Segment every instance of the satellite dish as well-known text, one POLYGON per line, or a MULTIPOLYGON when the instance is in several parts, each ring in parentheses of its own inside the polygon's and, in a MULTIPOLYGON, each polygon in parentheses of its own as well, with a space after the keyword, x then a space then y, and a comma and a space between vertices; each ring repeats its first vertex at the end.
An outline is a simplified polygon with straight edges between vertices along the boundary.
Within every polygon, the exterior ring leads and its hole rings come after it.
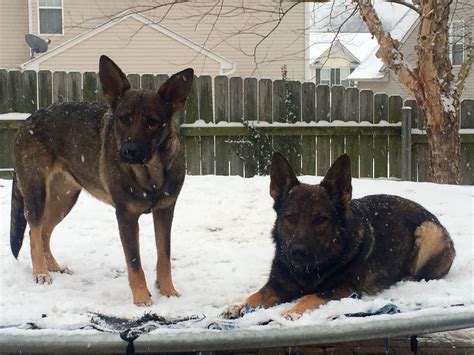
POLYGON ((32 34, 25 34, 25 39, 28 45, 31 49, 32 50, 32 54, 37 53, 43 53, 47 51, 48 49, 48 43, 50 42, 48 39, 48 42, 37 36, 32 34))

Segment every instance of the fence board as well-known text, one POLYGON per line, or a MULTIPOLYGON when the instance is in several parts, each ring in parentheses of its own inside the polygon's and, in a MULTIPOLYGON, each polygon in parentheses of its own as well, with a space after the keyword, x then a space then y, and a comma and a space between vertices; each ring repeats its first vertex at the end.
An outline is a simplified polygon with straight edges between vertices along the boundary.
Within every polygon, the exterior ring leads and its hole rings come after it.
POLYGON ((138 74, 128 74, 127 77, 128 80, 132 89, 139 89, 140 87, 140 75, 138 74))
MULTIPOLYGON (((215 122, 229 122, 229 87, 228 89, 229 80, 227 76, 220 75, 222 76, 216 76, 214 80, 215 94, 215 122)), ((215 137, 216 175, 229 175, 229 166, 230 154, 228 141, 229 137, 215 137)))
MULTIPOLYGON (((301 151, 302 159, 302 174, 307 175, 316 175, 316 140, 314 136, 303 136, 302 139, 301 151)), ((316 103, 315 99, 316 91, 316 87, 314 83, 310 82, 306 82, 302 84, 302 121, 307 122, 311 122, 316 120, 316 103)))
MULTIPOLYGON (((373 177, 373 135, 360 135, 360 165, 359 169, 360 173, 360 177, 373 177)), ((360 99, 360 122, 366 121, 367 122, 373 123, 373 100, 374 96, 372 90, 361 90, 359 95, 360 99)))
MULTIPOLYGON (((461 144, 461 163, 462 183, 472 185, 474 184, 474 142, 469 143, 465 143, 461 144)), ((463 129, 474 129, 474 100, 470 99, 466 99, 461 102, 461 118, 460 127, 463 129)))
MULTIPOLYGON (((186 136, 184 142, 185 140, 186 154, 186 164, 187 174, 192 175, 200 175, 200 140, 199 136, 193 137, 186 136)), ((199 119, 198 96, 198 91, 197 81, 195 77, 191 90, 191 91, 186 103, 186 110, 185 123, 193 123, 199 119)))
POLYGON ((86 101, 92 102, 100 100, 99 99, 99 93, 100 89, 99 88, 98 75, 94 72, 85 72, 83 75, 83 100, 86 101))
MULTIPOLYGON (((244 78, 244 107, 243 118, 246 120, 257 120, 257 114, 258 110, 257 105, 257 78, 244 78)), ((234 121, 233 116, 236 120, 237 117, 231 115, 231 121, 234 121)), ((235 89, 233 90, 231 84, 231 93, 236 91, 235 89)))
MULTIPOLYGON (((389 136, 389 176, 392 177, 401 178, 401 136, 389 136)), ((398 96, 389 96, 389 123, 401 123, 401 118, 403 103, 402 97, 398 96)))
MULTIPOLYGON (((293 123, 301 120, 301 84, 298 82, 291 82, 284 80, 276 80, 273 84, 273 122, 291 122, 293 123)), ((273 137, 273 145, 275 150, 281 152, 288 159, 292 166, 295 173, 300 175, 301 171, 301 137, 295 136, 280 136, 276 137, 273 137)))
MULTIPOLYGON (((169 76, 166 74, 157 74, 155 77, 155 88, 158 90, 161 86, 163 84, 168 80, 169 76)), ((194 76, 194 81, 196 78, 196 76, 194 76)))
MULTIPOLYGON (((344 121, 352 121, 359 122, 359 91, 355 88, 347 88, 345 92, 344 99, 342 107, 344 108, 344 121)), ((350 158, 351 162, 351 175, 354 177, 359 177, 359 158, 360 150, 359 135, 347 135, 346 138, 346 152, 350 158)), ((335 160, 334 156, 338 157, 334 154, 332 159, 335 160)))
POLYGON ((146 89, 155 91, 156 90, 156 86, 155 77, 153 74, 142 74, 140 80, 140 84, 142 89, 146 89))
MULTIPOLYGON (((50 71, 42 70, 38 72, 38 108, 46 107, 52 104, 52 74, 50 71)), ((85 72, 84 75, 85 77, 85 72)))
POLYGON ((54 72, 53 75, 53 103, 59 103, 66 102, 67 100, 67 94, 66 79, 67 75, 65 72, 61 71, 59 72, 54 72))
POLYGON ((329 86, 325 85, 316 85, 316 121, 330 121, 330 95, 329 86))
POLYGON ((316 104, 315 99, 316 87, 314 83, 310 82, 304 82, 302 85, 302 121, 307 122, 311 122, 316 120, 316 104))
MULTIPOLYGON (((330 121, 345 121, 344 113, 345 115, 344 109, 345 91, 343 86, 332 86, 331 89, 331 114, 330 121)), ((330 137, 331 141, 331 163, 333 163, 338 157, 344 153, 345 149, 345 142, 346 138, 342 135, 333 135, 330 137)), ((351 161, 353 158, 351 156, 351 161)))
MULTIPOLYGON (((319 135, 316 138, 316 148, 317 146, 316 155, 316 160, 317 164, 316 171, 317 175, 324 176, 329 168, 330 164, 330 137, 319 135)), ((325 85, 316 85, 316 121, 329 121, 331 118, 330 95, 330 91, 329 86, 325 85)))
MULTIPOLYGON (((192 175, 200 175, 200 141, 199 137, 191 137, 187 136, 189 137, 185 137, 186 155, 186 160, 187 174, 192 175)), ((191 91, 188 97, 186 104, 185 123, 193 123, 199 119, 198 90, 198 81, 196 76, 194 76, 193 85, 192 83, 191 91)), ((158 75, 156 80, 163 80, 163 84, 167 80, 163 76, 158 79, 158 75)))
MULTIPOLYGON (((205 75, 198 78, 199 108, 200 112, 199 115, 200 119, 206 122, 214 122, 213 115, 212 85, 212 80, 210 76, 205 75)), ((215 157, 214 150, 214 137, 201 137, 201 172, 203 175, 214 174, 214 168, 215 166, 214 161, 215 157)))
POLYGON ((10 71, 8 74, 8 84, 9 98, 8 103, 9 101, 9 107, 11 112, 22 112, 21 108, 22 106, 22 100, 21 85, 22 79, 20 71, 10 71))
MULTIPOLYGON (((242 78, 236 77, 232 77, 229 81, 229 121, 234 122, 242 122, 243 120, 244 111, 243 100, 244 96, 243 87, 243 82, 242 78)), ((235 150, 234 144, 229 144, 230 160, 230 175, 238 175, 243 176, 243 169, 244 165, 242 160, 237 154, 235 150)), ((232 137, 227 137, 228 142, 232 140, 232 137)), ((256 106, 256 99, 255 104, 256 106)))
POLYGON ((4 69, 0 69, 0 114, 9 112, 8 93, 8 72, 4 69))
POLYGON ((11 131, 7 129, 0 129, 0 145, 1 149, 0 160, 0 168, 8 168, 13 166, 13 162, 11 159, 11 152, 12 146, 10 143, 10 137, 11 131))
POLYGON ((272 122, 272 112, 273 114, 272 101, 273 96, 272 89, 272 81, 269 79, 261 79, 259 82, 258 99, 259 97, 259 121, 272 122))
POLYGON ((428 145, 426 144, 418 144, 417 147, 417 155, 418 177, 418 181, 421 182, 427 182, 428 180, 428 171, 429 167, 428 163, 429 157, 428 145))
POLYGON ((70 102, 75 102, 82 101, 82 78, 81 73, 77 72, 69 72, 67 75, 66 81, 67 101, 70 102))
MULTIPOLYGON (((374 177, 388 177, 388 137, 386 136, 374 135, 374 177)), ((374 94, 374 123, 379 123, 382 121, 388 122, 388 96, 385 94, 374 94)))
MULTIPOLYGON (((199 98, 198 77, 194 76, 192 85, 190 93, 187 99, 183 117, 178 117, 177 119, 179 123, 192 123, 199 119, 199 101, 198 103, 199 98)), ((165 78, 161 78, 158 80, 162 80, 165 78)), ((165 82, 166 80, 162 81, 165 82)))
MULTIPOLYGON (((244 120, 251 121, 255 121, 258 119, 257 94, 257 88, 259 84, 256 78, 246 78, 244 81, 244 120)), ((244 164, 245 177, 251 177, 257 175, 256 164, 244 164)), ((251 146, 242 144, 240 148, 244 156, 251 156, 249 151, 253 148, 251 146)), ((271 81, 269 81, 270 85, 270 88, 268 88, 268 84, 262 84, 263 90, 270 90, 271 93, 271 81)), ((265 97, 265 104, 268 105, 268 100, 271 100, 271 94, 269 99, 265 97)), ((263 101, 259 104, 263 105, 263 101)), ((245 140, 242 136, 242 140, 245 141, 245 140)), ((267 113, 263 113, 264 116, 267 113)), ((271 115, 270 120, 271 122, 271 115)), ((271 104, 270 107, 271 110, 271 104)))
POLYGON ((21 92, 22 90, 21 98, 22 98, 20 107, 20 112, 27 112, 31 113, 37 110, 37 72, 29 70, 22 73, 21 92))

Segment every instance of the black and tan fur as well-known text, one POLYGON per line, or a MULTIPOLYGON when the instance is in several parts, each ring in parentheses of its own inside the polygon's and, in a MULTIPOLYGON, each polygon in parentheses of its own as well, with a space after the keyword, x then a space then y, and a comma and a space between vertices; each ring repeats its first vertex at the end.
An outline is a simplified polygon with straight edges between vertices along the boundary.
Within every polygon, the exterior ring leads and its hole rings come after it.
POLYGON ((68 272, 58 265, 50 250, 50 239, 55 226, 70 212, 83 188, 97 198, 115 207, 119 230, 128 269, 128 276, 134 303, 138 305, 151 305, 152 301, 146 282, 140 259, 138 233, 138 219, 141 214, 151 212, 153 217, 158 258, 156 284, 164 296, 179 295, 172 282, 170 258, 170 233, 175 203, 182 186, 185 175, 184 149, 174 118, 176 112, 183 109, 193 81, 193 69, 187 69, 170 77, 157 91, 131 89, 127 78, 115 63, 106 56, 101 56, 99 66, 99 76, 102 87, 102 94, 107 106, 101 103, 65 103, 38 110, 23 124, 16 135, 15 148, 15 177, 13 182, 11 220, 11 247, 13 255, 17 257, 22 244, 26 223, 29 225, 33 276, 37 283, 52 283, 49 272, 68 272))
POLYGON ((298 299, 297 303, 285 313, 286 318, 294 318, 308 310, 312 310, 329 301, 346 297, 355 292, 360 295, 376 293, 403 279, 422 280, 437 279, 448 273, 455 255, 455 251, 450 236, 434 215, 415 202, 397 196, 387 195, 374 195, 352 200, 352 192, 349 156, 343 155, 336 160, 319 185, 307 185, 299 182, 287 160, 277 152, 272 159, 270 193, 274 200, 274 207, 277 217, 272 233, 276 249, 268 281, 259 291, 248 297, 244 303, 232 305, 223 314, 230 318, 240 316, 244 305, 269 307, 298 299))

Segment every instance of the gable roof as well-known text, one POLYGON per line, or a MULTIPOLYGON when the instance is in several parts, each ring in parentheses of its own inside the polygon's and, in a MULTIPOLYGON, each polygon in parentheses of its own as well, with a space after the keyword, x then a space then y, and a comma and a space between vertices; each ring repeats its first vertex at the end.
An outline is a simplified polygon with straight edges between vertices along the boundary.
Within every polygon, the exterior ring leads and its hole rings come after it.
POLYGON ((114 26, 129 18, 132 18, 186 46, 197 52, 206 56, 220 64, 220 70, 221 74, 231 74, 235 69, 235 63, 216 53, 211 51, 200 45, 177 33, 170 30, 165 27, 150 20, 141 14, 132 12, 128 10, 106 22, 71 39, 44 53, 20 65, 21 70, 37 70, 39 64, 61 53, 114 26))
POLYGON ((361 63, 373 49, 377 46, 377 42, 372 37, 370 33, 312 33, 310 36, 310 47, 309 51, 310 55, 310 63, 315 64, 319 63, 323 64, 331 55, 334 50, 335 46, 340 46, 345 53, 356 63, 361 63))
MULTIPOLYGON (((376 56, 379 47, 378 42, 371 52, 347 78, 351 80, 379 80, 384 78, 385 74, 384 70, 385 66, 382 60, 376 56)), ((391 38, 398 40, 403 44, 414 29, 418 23, 419 18, 419 14, 409 8, 404 15, 390 32, 391 38)))

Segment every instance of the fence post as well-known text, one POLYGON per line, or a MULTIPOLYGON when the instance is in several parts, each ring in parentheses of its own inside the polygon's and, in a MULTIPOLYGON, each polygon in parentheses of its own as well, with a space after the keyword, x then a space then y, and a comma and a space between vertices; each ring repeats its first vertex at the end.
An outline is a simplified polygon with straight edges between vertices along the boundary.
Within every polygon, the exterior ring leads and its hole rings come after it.
POLYGON ((402 145, 401 154, 401 174, 402 180, 409 181, 411 180, 411 130, 412 126, 411 115, 412 111, 411 107, 404 106, 406 107, 402 107, 402 112, 401 119, 402 123, 401 130, 401 147, 402 145))

